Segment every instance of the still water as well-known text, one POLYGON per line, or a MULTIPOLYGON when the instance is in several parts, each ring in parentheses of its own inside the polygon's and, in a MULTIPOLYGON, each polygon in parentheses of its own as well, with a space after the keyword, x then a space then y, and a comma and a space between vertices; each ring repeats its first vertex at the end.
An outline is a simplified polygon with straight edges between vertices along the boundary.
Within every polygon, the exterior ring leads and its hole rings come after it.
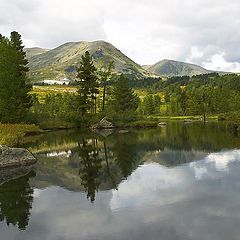
POLYGON ((204 125, 200 123, 188 124, 173 122, 162 128, 142 130, 132 130, 122 133, 117 132, 113 133, 109 132, 94 133, 77 131, 66 131, 50 132, 38 137, 32 144, 28 144, 28 149, 33 152, 38 160, 38 165, 14 179, 0 184, 0 240, 7 240, 146 240, 155 240, 159 239, 176 240, 203 240, 240 239, 240 137, 226 130, 224 126, 214 123, 204 125))

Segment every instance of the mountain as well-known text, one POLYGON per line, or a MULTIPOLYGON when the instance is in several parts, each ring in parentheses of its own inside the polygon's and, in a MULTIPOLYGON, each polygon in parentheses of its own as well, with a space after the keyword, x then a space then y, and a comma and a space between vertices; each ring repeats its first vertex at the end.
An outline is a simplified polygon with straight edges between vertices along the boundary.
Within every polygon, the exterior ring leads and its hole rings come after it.
POLYGON ((115 64, 115 71, 118 73, 123 73, 128 74, 137 78, 148 75, 147 71, 145 70, 139 65, 126 56, 119 50, 109 43, 102 41, 87 42, 81 41, 83 42, 70 42, 62 45, 56 48, 49 50, 44 49, 36 48, 27 49, 27 57, 29 62, 30 74, 30 78, 34 80, 55 79, 69 78, 70 80, 76 76, 76 68, 80 61, 83 54, 88 50, 93 57, 95 65, 98 67, 106 65, 113 60, 115 64))
POLYGON ((153 74, 170 77, 175 76, 186 76, 184 75, 191 76, 196 75, 205 74, 213 72, 214 71, 207 70, 200 66, 193 64, 182 62, 171 60, 165 59, 153 65, 147 65, 143 66, 143 68, 153 74))
POLYGON ((37 47, 33 47, 35 48, 26 48, 25 50, 27 59, 29 59, 34 56, 44 53, 48 51, 48 49, 44 49, 37 47))

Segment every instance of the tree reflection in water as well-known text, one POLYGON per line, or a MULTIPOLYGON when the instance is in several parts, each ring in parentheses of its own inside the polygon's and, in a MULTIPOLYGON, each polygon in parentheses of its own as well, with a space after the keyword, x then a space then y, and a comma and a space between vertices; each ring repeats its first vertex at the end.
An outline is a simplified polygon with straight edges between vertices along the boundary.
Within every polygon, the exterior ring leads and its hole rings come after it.
POLYGON ((99 155, 99 153, 97 149, 97 139, 92 139, 88 141, 86 139, 82 139, 82 141, 78 143, 79 148, 78 146, 79 160, 80 161, 79 168, 79 175, 81 179, 82 183, 83 186, 87 194, 87 198, 90 198, 91 202, 94 202, 95 198, 95 194, 98 190, 98 188, 101 182, 102 160, 99 155))
POLYGON ((136 152, 135 145, 128 141, 122 136, 118 136, 120 137, 112 143, 111 149, 107 147, 107 141, 101 141, 96 138, 87 139, 83 138, 80 142, 79 140, 78 145, 79 171, 79 175, 81 179, 81 183, 85 190, 87 195, 91 202, 94 202, 95 198, 95 195, 98 190, 100 185, 110 189, 117 189, 118 185, 121 181, 123 179, 127 178, 138 165, 138 159, 136 152))
POLYGON ((5 221, 9 225, 11 224, 15 226, 18 225, 19 230, 25 230, 28 225, 30 214, 30 209, 32 208, 33 196, 33 190, 29 183, 29 178, 34 177, 36 172, 32 171, 26 175, 2 184, 0 187, 0 221, 5 221))

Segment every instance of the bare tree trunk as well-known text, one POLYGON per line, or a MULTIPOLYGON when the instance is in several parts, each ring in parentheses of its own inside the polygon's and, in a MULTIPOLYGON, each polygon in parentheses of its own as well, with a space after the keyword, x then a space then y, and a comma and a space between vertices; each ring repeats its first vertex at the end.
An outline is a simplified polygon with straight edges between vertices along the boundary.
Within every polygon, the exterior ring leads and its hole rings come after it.
POLYGON ((97 103, 96 98, 96 94, 94 97, 94 114, 96 114, 97 110, 97 104, 96 101, 97 103))
POLYGON ((105 107, 105 99, 106 91, 106 87, 104 83, 103 93, 103 97, 102 106, 102 111, 104 111, 105 107))
POLYGON ((204 112, 203 117, 204 125, 206 122, 206 112, 205 114, 204 112))

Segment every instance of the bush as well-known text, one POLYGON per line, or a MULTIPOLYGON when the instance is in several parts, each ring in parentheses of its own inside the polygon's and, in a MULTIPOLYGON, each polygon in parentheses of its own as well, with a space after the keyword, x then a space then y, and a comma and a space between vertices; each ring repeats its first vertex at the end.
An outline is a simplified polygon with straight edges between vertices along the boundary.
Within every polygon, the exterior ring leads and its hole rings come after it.
POLYGON ((239 111, 237 112, 230 112, 222 114, 219 115, 219 120, 223 121, 227 121, 228 123, 228 128, 234 131, 234 132, 239 131, 240 131, 240 113, 239 111))

